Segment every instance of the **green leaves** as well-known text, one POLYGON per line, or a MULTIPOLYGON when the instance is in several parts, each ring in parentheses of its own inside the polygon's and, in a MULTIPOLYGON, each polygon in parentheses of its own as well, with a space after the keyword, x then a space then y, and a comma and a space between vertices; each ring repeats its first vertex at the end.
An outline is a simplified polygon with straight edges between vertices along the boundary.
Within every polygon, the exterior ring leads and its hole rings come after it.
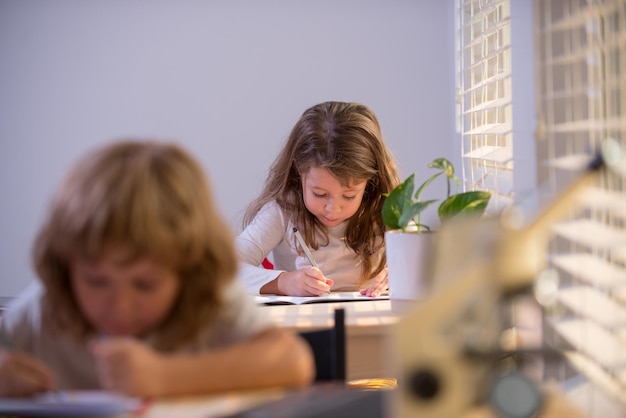
MULTIPOLYGON (((404 232, 410 221, 414 218, 427 207, 437 200, 432 200, 424 202, 413 201, 412 197, 414 188, 414 173, 400 184, 388 195, 383 205, 382 214, 383 222, 391 229, 402 229, 404 232)), ((419 189, 416 196, 420 193, 419 189)))
POLYGON ((457 191, 461 181, 454 175, 454 167, 446 158, 436 158, 427 167, 438 169, 439 172, 430 177, 413 193, 415 186, 415 173, 412 174, 387 195, 382 210, 383 221, 388 228, 392 230, 400 229, 406 232, 409 222, 414 221, 419 232, 422 228, 431 229, 427 226, 420 223, 420 213, 439 200, 421 201, 421 196, 424 190, 438 177, 442 174, 446 174, 447 192, 446 197, 438 208, 438 215, 442 222, 460 214, 480 216, 484 213, 491 196, 490 192, 480 191, 470 191, 451 195, 450 182, 455 181, 457 191))
POLYGON ((443 221, 460 214, 473 215, 479 216, 483 214, 492 195, 488 192, 482 191, 470 191, 450 196, 441 203, 438 209, 439 218, 443 221))

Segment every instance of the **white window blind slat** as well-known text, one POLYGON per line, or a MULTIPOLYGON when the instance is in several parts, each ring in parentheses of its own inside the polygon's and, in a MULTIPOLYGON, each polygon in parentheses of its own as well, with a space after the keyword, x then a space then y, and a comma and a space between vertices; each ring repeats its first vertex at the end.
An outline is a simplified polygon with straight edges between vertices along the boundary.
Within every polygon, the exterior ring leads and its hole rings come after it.
POLYGON ((576 220, 568 221, 555 224, 552 228, 556 234, 574 243, 590 248, 606 251, 626 245, 626 231, 617 227, 610 226, 592 219, 578 219, 576 220))
POLYGON ((611 214, 616 219, 620 219, 626 222, 626 194, 594 187, 588 187, 577 197, 577 204, 582 207, 597 211, 605 211, 611 214))
POLYGON ((466 94, 471 93, 479 89, 490 89, 498 87, 498 83, 511 77, 510 71, 505 71, 492 76, 483 78, 480 82, 476 82, 472 84, 463 90, 462 94, 466 94))
POLYGON ((589 27, 591 23, 595 21, 600 14, 612 14, 619 10, 619 2, 607 2, 604 4, 597 2, 591 5, 587 5, 583 3, 570 2, 569 4, 561 2, 564 6, 563 11, 563 16, 552 22, 548 30, 553 33, 556 32, 572 32, 582 28, 589 27))
POLYGON ((467 115, 481 111, 500 108, 511 104, 511 98, 494 98, 496 99, 487 100, 478 104, 474 106, 468 106, 468 108, 464 110, 463 114, 467 115))
POLYGON ((626 246, 622 246, 617 248, 616 248, 611 251, 611 257, 617 262, 619 262, 625 265, 626 265, 626 246))
MULTIPOLYGON (((509 22, 510 18, 505 18, 500 21, 480 31, 474 36, 470 36, 471 41, 464 46, 464 50, 470 50, 478 46, 481 46, 485 44, 492 45, 498 45, 502 43, 506 40, 506 35, 505 31, 509 22)), ((466 25, 465 30, 471 33, 473 27, 476 23, 470 23, 466 25)))
POLYGON ((568 89, 558 90, 543 91, 538 93, 538 97, 543 101, 555 101, 562 100, 560 101, 573 100, 587 98, 592 98, 600 96, 600 91, 587 86, 579 86, 577 87, 573 87, 568 89))
POLYGON ((614 131, 620 131, 626 134, 626 120, 617 117, 615 118, 581 119, 561 123, 557 123, 546 129, 550 132, 559 133, 573 133, 583 131, 600 131, 600 132, 609 130, 614 131))
POLYGON ((511 162, 513 158, 512 149, 508 147, 504 147, 492 146, 484 145, 476 148, 467 153, 463 154, 463 157, 483 160, 490 162, 504 164, 511 162))
POLYGON ((626 286, 626 269, 610 263, 591 254, 585 253, 568 253, 553 255, 550 259, 552 264, 580 280, 583 280, 589 284, 605 290, 620 288, 622 286, 626 286))
POLYGON ((579 406, 586 410, 591 409, 594 413, 593 417, 612 418, 623 418, 623 411, 620 406, 610 403, 611 397, 616 398, 622 403, 626 403, 626 393, 622 390, 622 386, 626 383, 626 368, 616 368, 614 373, 607 373, 606 368, 601 367, 588 356, 577 352, 566 352, 565 354, 567 359, 580 370, 584 371, 585 375, 590 377, 592 384, 577 385, 571 393, 571 399, 578 402, 579 406), (599 392, 594 389, 596 385, 603 390, 599 392), (588 404, 583 401, 588 399, 588 404), (589 407, 590 403, 593 407, 589 407))
POLYGON ((478 126, 463 133, 466 135, 491 135, 489 134, 503 135, 509 133, 511 133, 512 129, 510 125, 506 123, 490 123, 478 126))
POLYGON ((574 286, 562 290, 557 297, 562 304, 579 315, 588 318, 594 322, 605 328, 616 329, 620 326, 626 330, 626 306, 622 306, 605 293, 588 286, 574 286))
MULTIPOLYGON (((596 48, 588 46, 582 46, 574 52, 570 53, 557 55, 546 59, 546 60, 540 64, 545 67, 552 67, 556 65, 590 64, 598 65, 601 59, 597 53, 596 48)), ((605 50, 608 50, 622 48, 626 42, 626 35, 620 34, 604 45, 605 50)))
POLYGON ((586 154, 573 154, 566 155, 548 160, 544 160, 543 163, 545 165, 557 169, 565 170, 573 172, 580 172, 584 170, 593 160, 593 156, 586 154))
POLYGON ((607 329, 600 326, 595 322, 587 318, 583 319, 563 320, 555 323, 554 327, 557 331, 559 335, 569 342, 578 351, 593 359, 602 366, 607 369, 614 369, 626 367, 626 351, 621 350, 622 342, 616 333, 609 332, 607 329))

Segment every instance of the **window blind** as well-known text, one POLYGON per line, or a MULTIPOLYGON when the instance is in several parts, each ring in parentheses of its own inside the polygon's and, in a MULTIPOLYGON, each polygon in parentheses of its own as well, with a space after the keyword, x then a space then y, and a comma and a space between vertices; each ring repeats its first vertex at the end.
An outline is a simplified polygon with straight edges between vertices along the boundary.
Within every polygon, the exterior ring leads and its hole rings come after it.
MULTIPOLYGON (((559 283, 556 303, 544 309, 544 342, 565 353, 569 361, 566 366, 549 369, 547 378, 555 378, 564 385, 578 404, 589 416, 626 417, 626 171, 622 167, 602 175, 583 193, 567 218, 554 225, 549 251, 549 265, 558 273, 559 283)), ((564 188, 580 168, 607 138, 613 138, 626 148, 626 2, 622 0, 535 0, 536 104, 538 111, 538 179, 557 193, 564 188)))
POLYGON ((457 129, 461 134, 462 174, 464 190, 484 190, 492 192, 492 198, 487 209, 487 214, 494 214, 511 205, 513 196, 513 135, 512 128, 510 11, 509 0, 458 0, 456 6, 457 92, 457 129))

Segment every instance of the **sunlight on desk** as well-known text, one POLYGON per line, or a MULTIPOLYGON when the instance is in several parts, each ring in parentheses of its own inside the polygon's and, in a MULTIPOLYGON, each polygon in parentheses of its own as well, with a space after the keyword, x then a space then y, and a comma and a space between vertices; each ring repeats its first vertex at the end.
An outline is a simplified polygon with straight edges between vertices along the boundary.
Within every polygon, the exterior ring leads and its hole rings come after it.
POLYGON ((387 325, 395 323, 399 316, 391 311, 391 302, 388 300, 378 300, 376 301, 340 302, 298 305, 275 305, 264 307, 268 312, 272 322, 283 327, 300 329, 329 327, 332 326, 333 311, 340 307, 346 309, 346 320, 348 325, 364 326, 373 325, 387 325))
POLYGON ((161 400, 153 403, 141 416, 147 418, 169 418, 174 417, 197 418, 213 418, 231 416, 264 403, 282 398, 286 395, 287 391, 280 389, 266 389, 264 390, 255 390, 218 394, 209 396, 187 397, 178 398, 170 400, 161 400))

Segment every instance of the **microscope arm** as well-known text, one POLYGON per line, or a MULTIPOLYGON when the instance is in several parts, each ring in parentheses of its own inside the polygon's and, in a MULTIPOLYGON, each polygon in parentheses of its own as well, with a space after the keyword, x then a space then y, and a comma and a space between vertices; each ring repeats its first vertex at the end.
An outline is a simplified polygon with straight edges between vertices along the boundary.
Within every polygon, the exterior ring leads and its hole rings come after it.
MULTIPOLYGON (((611 156, 604 152, 594 159, 581 176, 565 191, 540 212, 528 219, 514 210, 492 219, 467 219, 450 222, 438 232, 434 272, 434 288, 426 300, 420 301, 395 325, 390 341, 390 357, 398 379, 398 388, 392 396, 389 405, 394 418, 425 416, 432 418, 460 417, 476 408, 485 395, 489 383, 491 362, 467 355, 468 350, 487 352, 499 350, 499 339, 502 329, 498 309, 506 295, 528 290, 534 282, 536 275, 545 267, 545 251, 549 237, 549 225, 562 217, 573 205, 580 192, 600 169, 621 159, 620 147, 609 141, 611 156)), ((547 405, 553 402, 554 396, 550 395, 547 405)))

